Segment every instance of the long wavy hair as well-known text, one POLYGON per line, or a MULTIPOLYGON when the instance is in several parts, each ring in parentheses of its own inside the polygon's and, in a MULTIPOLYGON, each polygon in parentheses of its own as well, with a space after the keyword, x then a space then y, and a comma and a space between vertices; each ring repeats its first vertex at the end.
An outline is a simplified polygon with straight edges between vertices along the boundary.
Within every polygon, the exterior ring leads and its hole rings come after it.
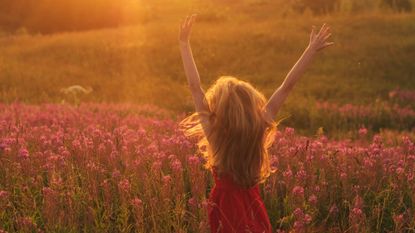
POLYGON ((222 76, 206 91, 205 98, 206 103, 209 107, 209 112, 194 113, 180 122, 181 128, 188 137, 198 137, 198 147, 206 159, 205 167, 210 170, 214 169, 220 177, 221 174, 229 174, 237 184, 243 187, 251 187, 266 180, 271 172, 268 150, 274 139, 277 123, 266 119, 262 113, 266 103, 265 97, 250 84, 230 76, 222 76), (209 133, 205 134, 201 121, 202 114, 209 120, 209 133))

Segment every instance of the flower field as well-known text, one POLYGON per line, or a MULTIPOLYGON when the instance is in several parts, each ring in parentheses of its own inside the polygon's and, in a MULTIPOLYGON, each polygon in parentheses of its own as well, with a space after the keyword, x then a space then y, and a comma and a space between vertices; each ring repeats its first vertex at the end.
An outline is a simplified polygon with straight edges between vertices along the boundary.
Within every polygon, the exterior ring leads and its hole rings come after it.
MULTIPOLYGON (((6 105, 2 104, 0 111, 0 232, 208 232, 206 200, 213 181, 208 171, 203 169, 203 160, 197 152, 194 139, 187 139, 178 128, 178 123, 184 115, 176 116, 171 112, 150 106, 119 104, 82 104, 78 107, 52 104, 36 105, 14 104, 6 105)), ((278 232, 415 232, 415 138, 413 133, 385 132, 374 134, 370 129, 362 128, 355 132, 355 140, 332 140, 321 134, 311 137, 300 136, 291 128, 282 128, 276 135, 275 142, 271 149, 272 165, 275 171, 260 188, 274 229, 278 232)))

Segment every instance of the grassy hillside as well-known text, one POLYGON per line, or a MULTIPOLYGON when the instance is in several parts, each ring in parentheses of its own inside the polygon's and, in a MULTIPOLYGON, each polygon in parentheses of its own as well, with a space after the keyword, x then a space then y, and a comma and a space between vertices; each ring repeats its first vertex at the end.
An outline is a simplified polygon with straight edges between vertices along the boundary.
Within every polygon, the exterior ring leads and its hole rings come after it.
MULTIPOLYGON (((310 116, 316 114, 315 101, 330 101, 341 105, 346 103, 370 105, 377 99, 387 99, 390 91, 396 88, 415 90, 415 68, 413 64, 415 53, 415 14, 369 14, 353 16, 342 15, 321 17, 302 16, 285 18, 277 17, 262 17, 253 13, 247 17, 239 12, 228 11, 228 15, 202 13, 194 29, 192 42, 195 58, 199 68, 203 84, 206 89, 219 75, 232 75, 252 83, 268 96, 278 87, 284 77, 306 46, 311 25, 319 25, 326 22, 332 26, 336 45, 320 55, 294 90, 283 110, 281 116, 289 113, 294 116, 287 120, 286 124, 313 131, 319 127, 310 121, 310 116)), ((112 29, 44 35, 5 35, 0 38, 0 102, 10 103, 17 100, 29 103, 60 102, 65 98, 59 91, 62 87, 78 84, 92 87, 93 91, 90 95, 80 98, 84 101, 149 103, 178 111, 192 111, 192 103, 186 85, 178 48, 177 35, 181 17, 169 14, 165 19, 154 20, 142 25, 112 29)))

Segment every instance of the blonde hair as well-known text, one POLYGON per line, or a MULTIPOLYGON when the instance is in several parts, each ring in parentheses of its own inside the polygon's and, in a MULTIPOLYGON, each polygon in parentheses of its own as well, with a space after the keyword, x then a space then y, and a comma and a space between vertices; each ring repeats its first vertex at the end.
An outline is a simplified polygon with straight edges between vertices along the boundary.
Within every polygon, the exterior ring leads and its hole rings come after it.
POLYGON ((265 118, 262 111, 266 103, 265 97, 250 84, 230 76, 222 76, 207 90, 205 96, 210 112, 194 113, 179 123, 186 136, 196 136, 199 138, 198 145, 206 160, 205 168, 210 169, 215 169, 219 176, 224 173, 231 175, 234 181, 241 186, 246 187, 251 187, 256 184, 261 183, 270 175, 271 171, 268 152, 268 148, 272 145, 277 123, 270 121, 265 118), (210 125, 208 135, 205 135, 201 121, 200 115, 204 115, 208 117, 210 125))

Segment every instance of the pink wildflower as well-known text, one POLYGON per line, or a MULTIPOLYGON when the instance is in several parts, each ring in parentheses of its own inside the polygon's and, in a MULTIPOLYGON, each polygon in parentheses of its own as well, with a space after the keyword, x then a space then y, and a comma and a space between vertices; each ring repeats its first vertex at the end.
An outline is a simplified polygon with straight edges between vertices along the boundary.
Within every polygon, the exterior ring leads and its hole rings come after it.
POLYGON ((200 162, 200 161, 199 157, 195 156, 191 156, 188 158, 188 162, 190 166, 195 167, 199 166, 200 162))
POLYGON ((296 208, 293 213, 297 220, 303 219, 304 215, 304 213, 302 209, 300 208, 296 208))
POLYGON ((329 212, 331 215, 336 215, 339 211, 336 205, 337 204, 334 204, 330 207, 329 212))
POLYGON ((302 198, 304 197, 304 188, 300 186, 295 186, 292 191, 293 195, 297 197, 302 198))
POLYGON ((310 224, 312 220, 312 218, 309 214, 305 214, 304 218, 304 222, 307 224, 310 224))
POLYGON ((181 162, 179 162, 181 161, 177 159, 175 160, 171 163, 172 170, 175 172, 181 172, 183 171, 181 162))
POLYGON ((137 209, 137 210, 142 208, 142 204, 143 204, 142 200, 138 198, 134 198, 131 202, 132 206, 136 209, 137 209))
POLYGON ((368 132, 368 130, 364 127, 363 127, 359 129, 359 135, 362 137, 366 136, 368 132))
POLYGON ((309 197, 309 200, 310 204, 315 205, 317 204, 317 196, 313 194, 309 197))
POLYGON ((120 190, 121 191, 125 193, 128 193, 130 191, 131 187, 130 183, 128 179, 125 179, 121 180, 118 184, 118 186, 120 190))
POLYGON ((197 205, 197 199, 194 197, 193 197, 189 199, 188 202, 189 206, 194 207, 198 206, 197 205))
POLYGON ((19 158, 24 159, 28 159, 29 157, 29 153, 27 149, 23 148, 19 150, 19 158))

